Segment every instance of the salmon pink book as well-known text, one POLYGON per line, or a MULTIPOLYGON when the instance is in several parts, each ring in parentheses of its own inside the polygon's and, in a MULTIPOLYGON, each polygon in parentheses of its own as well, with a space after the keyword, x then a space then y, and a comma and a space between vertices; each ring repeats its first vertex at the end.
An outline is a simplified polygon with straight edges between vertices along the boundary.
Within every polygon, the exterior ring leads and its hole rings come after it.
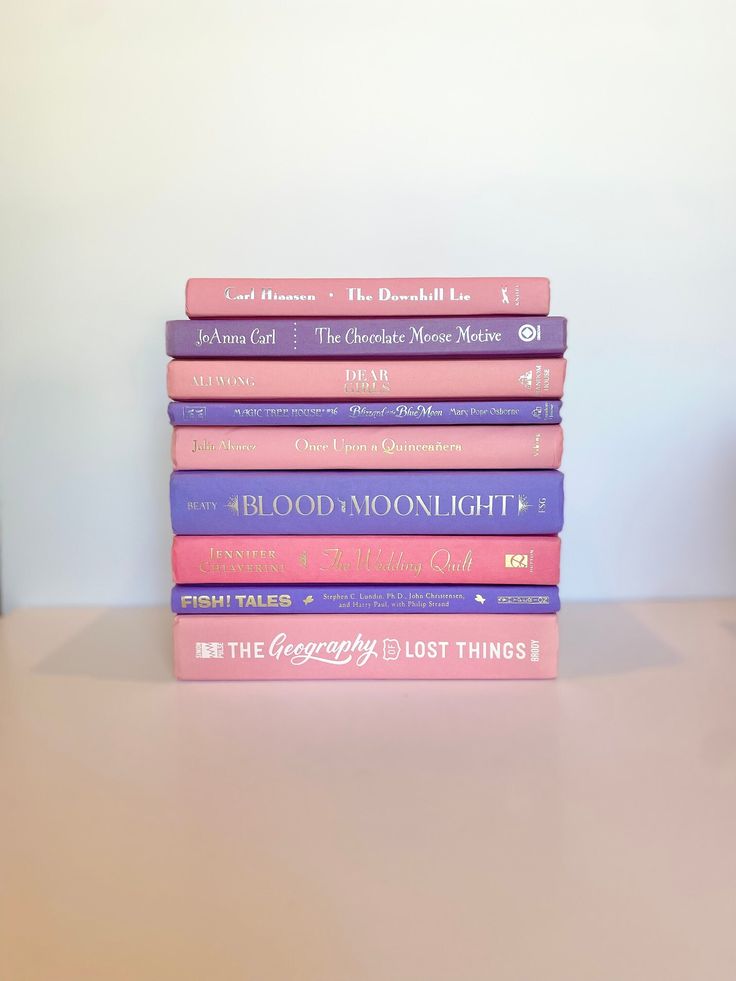
POLYGON ((176 677, 182 680, 450 680, 534 680, 554 678, 557 672, 558 632, 556 615, 390 614, 367 617, 353 614, 328 614, 324 615, 220 616, 192 615, 174 617, 174 661, 176 677))
POLYGON ((168 394, 174 400, 326 400, 451 399, 558 398, 562 397, 566 363, 564 358, 546 359, 401 360, 359 361, 241 360, 171 360, 168 366, 168 394))
POLYGON ((558 426, 435 426, 431 427, 404 427, 398 433, 395 427, 377 427, 368 432, 351 427, 320 428, 298 427, 218 427, 202 428, 175 427, 172 438, 172 458, 175 469, 212 470, 396 469, 558 469, 562 451, 562 429, 558 426))
POLYGON ((389 535, 385 536, 336 535, 200 536, 179 535, 174 538, 172 549, 172 568, 175 582, 180 584, 373 583, 445 583, 535 585, 554 585, 559 582, 560 562, 560 538, 552 535, 478 536, 389 535))
POLYGON ((323 278, 319 279, 235 278, 192 278, 186 284, 186 310, 188 318, 239 318, 257 316, 289 317, 344 316, 376 316, 381 317, 427 315, 474 315, 513 314, 547 316, 550 304, 549 279, 537 277, 323 278))

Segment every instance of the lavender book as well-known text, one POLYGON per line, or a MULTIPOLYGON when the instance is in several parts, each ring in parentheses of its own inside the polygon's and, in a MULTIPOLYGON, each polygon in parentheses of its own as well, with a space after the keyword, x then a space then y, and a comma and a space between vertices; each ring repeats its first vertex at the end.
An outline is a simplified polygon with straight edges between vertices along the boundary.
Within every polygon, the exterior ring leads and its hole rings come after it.
POLYGON ((366 425, 388 425, 559 424, 561 420, 561 400, 508 400, 504 401, 408 402, 310 402, 306 403, 262 402, 170 402, 168 412, 171 423, 177 426, 231 426, 366 425))
POLYGON ((562 355, 566 348, 566 319, 561 317, 501 317, 471 317, 317 319, 174 320, 166 323, 166 349, 169 356, 179 358, 333 357, 338 358, 422 357, 433 356, 450 357, 549 356, 562 355))
POLYGON ((485 613, 489 614, 552 613, 559 611, 559 594, 556 586, 420 585, 318 585, 232 586, 205 586, 177 585, 172 588, 171 609, 177 614, 282 614, 287 613, 308 614, 358 613, 362 614, 401 613, 485 613))
POLYGON ((173 532, 182 535, 219 534, 391 534, 453 534, 476 535, 499 534, 557 534, 563 523, 563 475, 557 471, 468 471, 321 471, 299 472, 277 471, 179 471, 172 473, 170 489, 173 532))

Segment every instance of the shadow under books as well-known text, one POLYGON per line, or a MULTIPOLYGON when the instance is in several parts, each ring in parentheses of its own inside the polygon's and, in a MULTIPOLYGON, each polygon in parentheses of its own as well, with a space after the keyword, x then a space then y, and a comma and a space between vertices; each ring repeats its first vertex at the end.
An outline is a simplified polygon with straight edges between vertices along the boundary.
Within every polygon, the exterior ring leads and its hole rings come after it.
POLYGON ((612 603, 563 603, 560 618, 560 642, 559 679, 613 676, 627 674, 643 669, 664 668, 676 664, 680 659, 676 651, 656 636, 626 604, 612 603))

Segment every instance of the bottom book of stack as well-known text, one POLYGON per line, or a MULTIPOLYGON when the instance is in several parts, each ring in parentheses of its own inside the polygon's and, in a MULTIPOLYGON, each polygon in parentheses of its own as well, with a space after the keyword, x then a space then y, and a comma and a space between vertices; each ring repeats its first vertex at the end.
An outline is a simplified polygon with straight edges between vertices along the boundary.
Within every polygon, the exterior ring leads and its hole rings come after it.
POLYGON ((416 613, 410 614, 375 614, 368 617, 354 614, 184 615, 175 616, 174 651, 176 677, 183 680, 269 680, 394 679, 445 680, 548 679, 556 676, 558 648, 557 616, 553 614, 479 614, 416 613))

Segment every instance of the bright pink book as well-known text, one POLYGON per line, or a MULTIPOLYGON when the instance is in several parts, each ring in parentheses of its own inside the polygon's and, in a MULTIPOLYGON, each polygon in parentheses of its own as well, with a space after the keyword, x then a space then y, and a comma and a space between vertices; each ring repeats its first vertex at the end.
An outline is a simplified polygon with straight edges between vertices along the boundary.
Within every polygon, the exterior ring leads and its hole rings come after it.
POLYGON ((215 401, 220 400, 345 400, 444 399, 562 397, 566 363, 564 358, 547 359, 391 360, 372 361, 232 360, 171 360, 168 366, 168 395, 175 400, 215 401))
POLYGON ((323 615, 216 616, 194 615, 174 617, 174 660, 176 677, 183 680, 529 680, 554 678, 557 670, 558 632, 556 615, 396 614, 366 616, 331 614, 323 615))
POLYGON ((540 277, 382 278, 272 279, 237 278, 192 278, 186 284, 186 313, 191 318, 216 318, 342 316, 410 316, 519 314, 547 316, 550 305, 550 287, 548 279, 540 277))
POLYGON ((562 431, 560 426, 447 426, 411 427, 376 427, 369 430, 356 427, 234 427, 175 427, 172 436, 172 458, 175 469, 222 470, 387 469, 556 469, 561 465, 562 431))
POLYGON ((558 536, 341 536, 198 536, 180 535, 174 537, 172 549, 173 578, 177 584, 198 584, 403 583, 554 585, 559 582, 560 562, 560 540, 558 536))

